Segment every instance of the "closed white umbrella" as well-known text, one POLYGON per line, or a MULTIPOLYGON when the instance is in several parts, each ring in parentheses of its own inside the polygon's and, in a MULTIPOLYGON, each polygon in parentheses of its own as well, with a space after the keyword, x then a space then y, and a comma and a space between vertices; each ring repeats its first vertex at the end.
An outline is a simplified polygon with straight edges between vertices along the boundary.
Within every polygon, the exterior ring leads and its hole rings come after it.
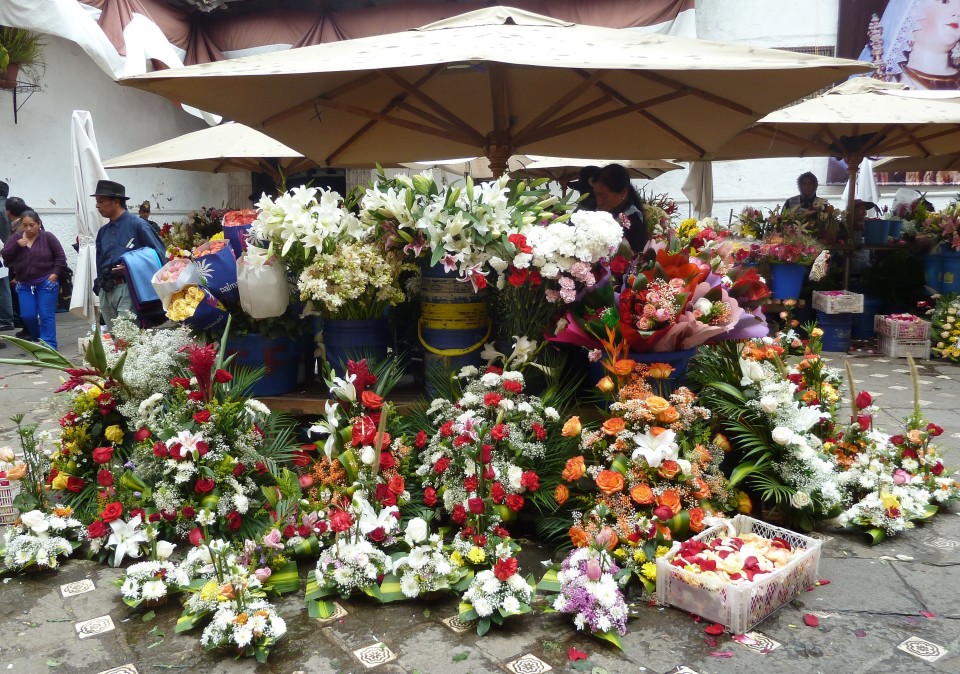
POLYGON ((690 200, 691 207, 697 218, 704 218, 712 215, 714 197, 712 167, 712 162, 691 162, 689 173, 681 188, 682 193, 690 200))
POLYGON ((96 209, 95 200, 89 196, 95 192, 97 181, 109 178, 101 161, 91 114, 87 111, 77 110, 72 112, 71 125, 71 140, 77 228, 79 239, 78 260, 70 306, 71 313, 90 321, 99 321, 99 302, 93 291, 93 285, 97 275, 95 238, 98 230, 105 222, 96 209))

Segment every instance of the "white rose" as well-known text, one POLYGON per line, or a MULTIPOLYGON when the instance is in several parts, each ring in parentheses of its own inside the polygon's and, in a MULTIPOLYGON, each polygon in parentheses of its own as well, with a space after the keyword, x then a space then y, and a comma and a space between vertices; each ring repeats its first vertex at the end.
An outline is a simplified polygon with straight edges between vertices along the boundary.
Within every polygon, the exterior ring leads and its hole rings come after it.
POLYGON ((428 532, 428 527, 427 523, 423 518, 415 517, 408 522, 406 530, 406 539, 411 545, 422 542, 426 539, 428 532))
POLYGON ((176 546, 176 545, 167 541, 161 541, 156 542, 156 555, 159 560, 165 560, 169 558, 176 546))
POLYGON ((9 447, 0 447, 0 462, 13 463, 15 459, 15 455, 13 450, 9 447))
POLYGON ((712 303, 705 298, 701 298, 695 303, 693 307, 695 311, 699 311, 701 315, 705 315, 709 314, 712 308, 712 303))
POLYGON ((761 364, 755 361, 743 359, 739 360, 742 374, 741 385, 745 386, 762 380, 766 377, 761 364))
POLYGON ((765 395, 760 398, 759 404, 762 411, 768 414, 772 414, 778 407, 778 402, 773 396, 765 395))
POLYGON ((790 428, 780 426, 773 429, 772 434, 772 438, 774 442, 782 446, 790 444, 793 439, 794 433, 790 428))
POLYGON ((791 505, 796 508, 803 508, 809 506, 811 502, 811 498, 806 492, 798 491, 791 496, 791 505))
POLYGON ((368 466, 372 465, 377 458, 376 451, 373 446, 368 445, 364 445, 361 451, 361 460, 363 464, 368 466))
POLYGON ((40 510, 33 510, 21 515, 21 522, 35 533, 41 533, 47 531, 49 528, 49 524, 44 515, 40 510))

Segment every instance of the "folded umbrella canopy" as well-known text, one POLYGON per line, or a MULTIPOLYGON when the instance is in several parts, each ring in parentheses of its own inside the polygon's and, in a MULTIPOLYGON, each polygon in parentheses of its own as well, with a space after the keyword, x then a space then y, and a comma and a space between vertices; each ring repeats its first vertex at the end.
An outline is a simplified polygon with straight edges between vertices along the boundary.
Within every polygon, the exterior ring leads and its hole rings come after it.
POLYGON ((521 154, 647 158, 702 159, 768 112, 841 79, 870 69, 867 63, 775 50, 572 24, 508 7, 489 7, 414 30, 338 42, 135 76, 120 82, 223 115, 257 128, 325 166, 410 162, 484 155, 495 175, 505 172, 509 156, 521 154))

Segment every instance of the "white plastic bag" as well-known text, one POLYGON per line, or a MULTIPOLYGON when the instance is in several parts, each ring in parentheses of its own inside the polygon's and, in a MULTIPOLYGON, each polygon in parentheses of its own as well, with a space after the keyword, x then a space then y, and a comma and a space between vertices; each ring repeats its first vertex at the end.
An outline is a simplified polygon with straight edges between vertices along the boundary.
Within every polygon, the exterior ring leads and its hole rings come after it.
POLYGON ((289 301, 289 291, 286 266, 274 257, 258 270, 247 263, 245 254, 237 261, 237 277, 241 308, 254 319, 261 319, 279 316, 286 311, 289 301))
POLYGON ((164 304, 165 309, 171 295, 189 285, 199 285, 201 280, 198 270, 193 262, 186 258, 175 258, 162 266, 151 278, 151 283, 158 296, 164 304))

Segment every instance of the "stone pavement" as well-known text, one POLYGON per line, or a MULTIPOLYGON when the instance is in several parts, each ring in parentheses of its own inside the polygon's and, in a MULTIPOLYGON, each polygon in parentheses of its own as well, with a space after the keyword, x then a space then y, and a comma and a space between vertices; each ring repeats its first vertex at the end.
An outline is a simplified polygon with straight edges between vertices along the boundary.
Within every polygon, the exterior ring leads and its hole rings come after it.
MULTIPOLYGON (((624 653, 576 632, 568 619, 554 614, 521 616, 481 638, 450 620, 458 612, 455 600, 380 605, 360 599, 340 603, 345 614, 326 623, 308 618, 301 593, 276 602, 290 629, 264 666, 202 651, 198 632, 174 635, 178 607, 174 603, 156 610, 153 619, 125 606, 111 583, 121 572, 90 561, 69 560, 58 574, 18 577, 0 583, 0 672, 248 672, 352 672, 446 674, 565 671, 621 672, 777 673, 960 672, 960 511, 955 507, 938 515, 928 524, 870 548, 858 534, 822 527, 819 532, 824 541, 819 576, 831 582, 807 592, 760 624, 751 648, 732 640, 729 634, 710 638, 690 616, 674 608, 640 607, 640 617, 630 621, 624 653), (589 654, 589 660, 569 662, 568 649, 572 646, 589 654), (819 628, 805 626, 803 614, 818 615, 819 628)), ((892 432, 913 407, 905 360, 855 355, 851 361, 858 385, 874 394, 883 410, 878 425, 892 432)), ((929 419, 947 429, 942 439, 948 466, 960 465, 960 368, 926 360, 922 365, 924 408, 929 419)), ((39 403, 58 384, 56 373, 0 365, 0 445, 14 440, 8 416, 19 411, 55 422, 39 403)), ((77 356, 76 338, 86 334, 86 325, 61 313, 59 339, 68 358, 77 356)), ((522 570, 540 576, 539 562, 550 557, 549 551, 526 544, 522 570)), ((842 368, 842 354, 825 354, 842 368)))

